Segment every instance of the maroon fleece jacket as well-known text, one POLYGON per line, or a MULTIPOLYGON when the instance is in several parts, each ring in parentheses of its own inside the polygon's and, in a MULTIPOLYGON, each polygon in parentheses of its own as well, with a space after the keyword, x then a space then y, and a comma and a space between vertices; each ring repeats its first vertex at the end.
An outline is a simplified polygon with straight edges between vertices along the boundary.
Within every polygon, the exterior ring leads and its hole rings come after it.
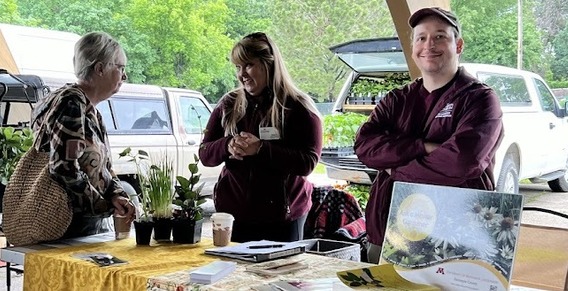
MULTIPOLYGON (((221 121, 224 111, 231 107, 233 99, 230 93, 222 98, 209 119, 202 144, 199 151, 200 158, 204 166, 215 166, 225 163, 214 190, 214 202, 217 211, 230 213, 238 220, 244 222, 279 222, 293 220, 308 213, 311 206, 312 185, 306 179, 318 163, 321 154, 322 142, 322 126, 320 117, 305 108, 301 103, 287 99, 283 131, 279 140, 264 140, 258 155, 244 157, 244 160, 229 159, 228 144, 232 137, 225 136, 221 121)), ((265 117, 272 100, 265 97, 261 103, 256 103, 249 97, 246 114, 237 124, 238 131, 250 132, 258 137, 260 121, 265 117)))
POLYGON ((498 97, 492 89, 479 81, 460 68, 455 78, 445 87, 430 93, 436 95, 430 109, 424 101, 428 93, 424 88, 421 78, 402 88, 391 91, 379 103, 372 112, 368 121, 363 124, 357 134, 354 148, 359 160, 366 166, 380 171, 372 186, 370 198, 366 210, 366 224, 369 241, 374 244, 382 245, 385 233, 393 185, 395 181, 440 185, 489 190, 494 190, 493 170, 495 153, 503 136, 502 113, 498 97), (427 155, 424 145, 425 141, 440 144, 439 148, 427 155), (386 173, 385 169, 391 169, 391 174, 386 173))

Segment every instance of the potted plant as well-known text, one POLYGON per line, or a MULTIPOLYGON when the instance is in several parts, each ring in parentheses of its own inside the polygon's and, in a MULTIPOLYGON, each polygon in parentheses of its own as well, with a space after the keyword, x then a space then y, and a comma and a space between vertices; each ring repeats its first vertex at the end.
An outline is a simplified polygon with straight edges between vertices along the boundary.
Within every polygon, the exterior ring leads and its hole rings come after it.
POLYGON ((323 122, 324 126, 323 133, 323 144, 322 155, 333 156, 344 156, 353 154, 353 146, 356 132, 363 122, 367 120, 368 117, 360 113, 348 112, 343 114, 334 114, 325 116, 323 122))
POLYGON ((138 245, 149 245, 154 224, 150 208, 150 201, 147 187, 145 187, 147 178, 144 171, 148 166, 149 157, 147 152, 140 150, 136 153, 132 153, 131 147, 128 147, 119 154, 119 158, 128 157, 130 158, 129 162, 133 162, 136 166, 136 171, 141 190, 139 195, 140 203, 137 207, 136 212, 136 218, 134 222, 136 237, 136 241, 138 245))
POLYGON ((159 242, 170 241, 172 228, 172 207, 174 192, 172 188, 173 184, 173 163, 166 156, 153 162, 149 168, 147 174, 147 184, 143 186, 147 187, 150 208, 153 216, 154 224, 154 239, 159 242))
POLYGON ((173 240, 177 243, 189 243, 191 244, 199 242, 201 238, 203 218, 203 210, 200 206, 205 202, 205 198, 201 197, 201 192, 205 184, 198 185, 201 175, 198 168, 199 158, 194 153, 194 163, 190 163, 188 167, 190 174, 189 179, 182 176, 177 176, 177 180, 179 184, 176 188, 176 198, 173 202, 176 207, 174 211, 173 230, 173 240))
MULTIPOLYGON (((169 241, 171 236, 171 227, 173 192, 173 165, 172 161, 165 157, 152 161, 147 152, 140 150, 136 153, 132 153, 131 147, 129 147, 119 154, 119 157, 131 157, 129 161, 135 163, 141 191, 141 197, 140 210, 137 214, 137 218, 134 222, 138 241, 138 230, 144 235, 153 228, 154 232, 154 239, 158 241, 169 241)), ((142 237, 143 244, 149 244, 150 235, 142 237)))
POLYGON ((350 91, 350 95, 345 101, 351 104, 356 104, 363 105, 367 104, 376 105, 385 95, 385 94, 393 89, 401 87, 411 81, 409 74, 406 71, 401 73, 388 73, 382 79, 362 78, 358 79, 353 85, 350 91))
POLYGON ((4 194, 5 188, 19 160, 25 152, 29 150, 33 143, 33 131, 29 128, 23 128, 20 130, 13 127, 0 127, 0 214, 2 211, 2 204, 1 202, 4 194))

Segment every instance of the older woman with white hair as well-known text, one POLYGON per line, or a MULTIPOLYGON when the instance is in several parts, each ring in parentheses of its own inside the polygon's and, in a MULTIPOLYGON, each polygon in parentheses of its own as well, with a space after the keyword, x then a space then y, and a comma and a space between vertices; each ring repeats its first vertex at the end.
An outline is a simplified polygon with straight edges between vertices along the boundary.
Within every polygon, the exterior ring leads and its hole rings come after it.
POLYGON ((108 224, 103 222, 105 217, 109 217, 113 208, 115 213, 126 216, 132 221, 134 217, 135 209, 112 169, 111 156, 106 129, 101 115, 95 107, 98 103, 107 99, 117 92, 127 77, 125 70, 127 58, 120 44, 109 35, 102 32, 92 32, 81 37, 76 44, 73 58, 75 73, 78 79, 76 83, 68 84, 53 92, 40 103, 34 111, 33 125, 38 141, 38 151, 50 153, 49 170, 51 175, 66 191, 69 196, 73 210, 73 217, 69 227, 63 237, 78 237, 108 231, 108 224))

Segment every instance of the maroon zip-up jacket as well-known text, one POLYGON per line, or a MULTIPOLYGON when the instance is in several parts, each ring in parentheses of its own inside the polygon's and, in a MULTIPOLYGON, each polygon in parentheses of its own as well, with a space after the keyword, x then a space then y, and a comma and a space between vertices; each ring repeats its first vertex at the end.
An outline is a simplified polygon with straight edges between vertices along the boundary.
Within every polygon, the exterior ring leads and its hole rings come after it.
MULTIPOLYGON (((322 142, 322 127, 320 118, 308 110, 301 104, 288 98, 285 111, 283 131, 280 140, 264 140, 258 155, 244 157, 244 160, 229 159, 228 144, 232 137, 224 135, 224 130, 221 123, 223 112, 227 108, 232 108, 233 99, 229 93, 222 98, 210 117, 199 154, 202 163, 206 166, 215 166, 225 163, 214 191, 215 207, 217 211, 230 213, 240 222, 278 222, 294 220, 308 213, 311 206, 311 194, 314 187, 306 179, 318 163, 321 154, 322 142)), ((245 115, 237 124, 238 132, 245 131, 259 136, 259 125, 271 103, 271 98, 267 97, 257 104, 252 98, 248 98, 248 107, 245 115)))
POLYGON ((382 245, 386 227, 394 181, 399 181, 489 190, 494 190, 493 170, 496 151, 503 135, 502 114, 498 96, 492 89, 467 73, 461 66, 455 78, 447 85, 430 93, 423 87, 423 80, 419 79, 402 88, 391 91, 378 104, 371 114, 369 120, 362 125, 356 137, 354 148, 359 160, 368 167, 380 171, 372 186, 370 198, 366 210, 366 226, 370 243, 382 245), (424 146, 425 141, 441 144, 438 148, 428 155, 424 146), (430 110, 424 100, 430 94, 436 94, 430 110), (385 169, 391 169, 391 174, 386 173, 385 169))

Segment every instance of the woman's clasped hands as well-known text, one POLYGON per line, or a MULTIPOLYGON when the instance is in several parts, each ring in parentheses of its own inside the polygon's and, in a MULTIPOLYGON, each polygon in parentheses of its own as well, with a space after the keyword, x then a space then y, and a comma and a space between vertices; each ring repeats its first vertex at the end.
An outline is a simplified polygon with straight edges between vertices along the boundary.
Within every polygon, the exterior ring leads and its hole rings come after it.
POLYGON ((229 158, 232 159, 243 160, 243 157, 247 156, 256 155, 259 151, 262 144, 260 139, 254 135, 250 133, 246 132, 242 132, 233 136, 228 145, 228 150, 230 154, 231 154, 229 158))

